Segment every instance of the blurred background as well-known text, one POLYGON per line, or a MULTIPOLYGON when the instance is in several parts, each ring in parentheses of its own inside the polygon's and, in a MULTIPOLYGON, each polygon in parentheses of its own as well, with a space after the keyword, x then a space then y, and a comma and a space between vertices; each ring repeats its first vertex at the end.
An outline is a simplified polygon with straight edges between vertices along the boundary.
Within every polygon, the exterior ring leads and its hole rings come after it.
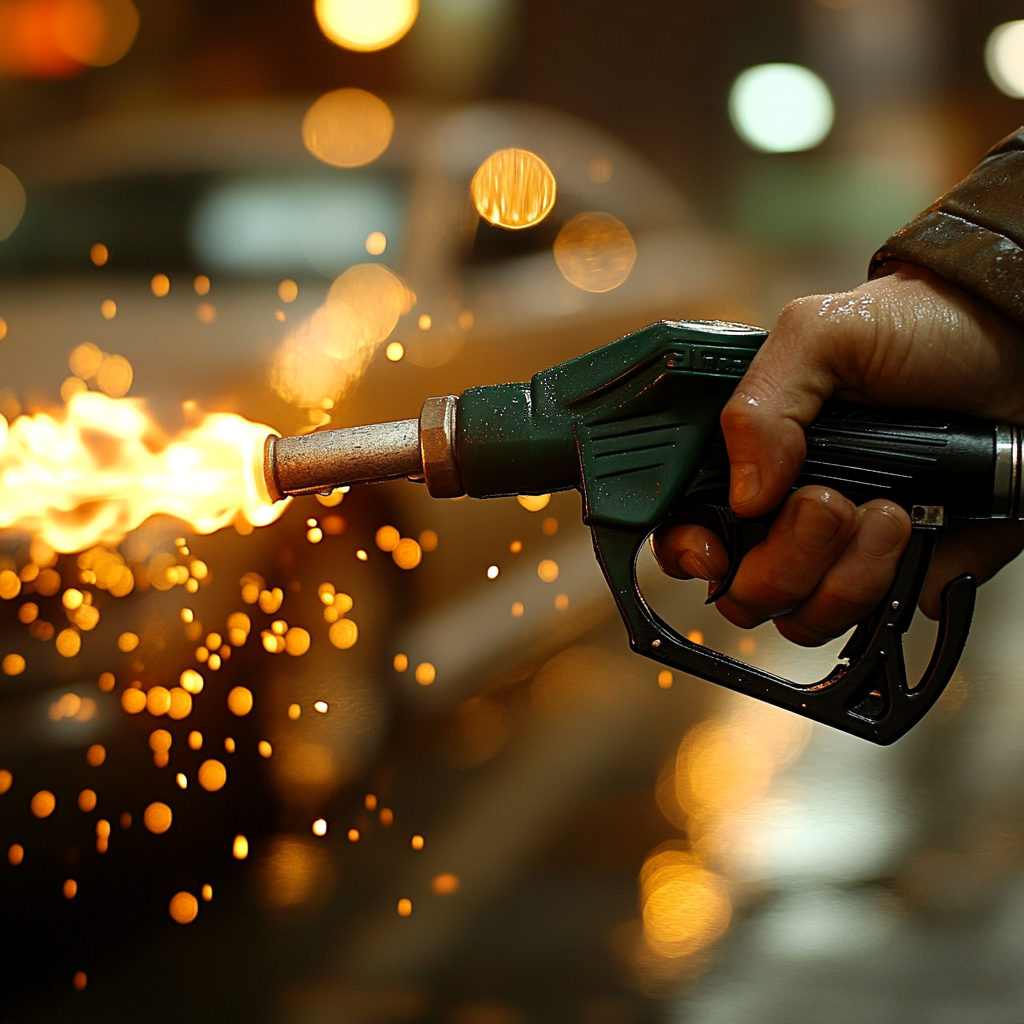
MULTIPOLYGON (((434 502, 420 485, 401 482, 294 501, 276 525, 199 534, 180 520, 156 516, 122 540, 89 538, 65 555, 26 531, 0 535, 0 1021, 263 1021, 287 1024, 581 1024, 962 1021, 1017 1024, 1024 1001, 1024 698, 1017 610, 1024 578, 1014 565, 982 590, 974 632, 958 674, 928 720, 893 748, 878 749, 634 657, 594 560, 577 495, 434 502)), ((424 398, 529 375, 662 317, 771 321, 789 298, 861 283, 872 251, 1024 120, 1024 23, 1010 0, 729 0, 719 3, 498 0, 220 0, 0 0, 0 414, 54 414, 80 391, 145 400, 151 449, 213 412, 233 412, 287 433, 417 415, 424 398)), ((640 574, 651 602, 689 637, 801 681, 823 675, 839 650, 797 651, 765 627, 741 634, 702 605, 702 587, 666 580, 646 561, 640 574)), ((923 624, 909 635, 911 660, 923 665, 934 630, 923 624)))

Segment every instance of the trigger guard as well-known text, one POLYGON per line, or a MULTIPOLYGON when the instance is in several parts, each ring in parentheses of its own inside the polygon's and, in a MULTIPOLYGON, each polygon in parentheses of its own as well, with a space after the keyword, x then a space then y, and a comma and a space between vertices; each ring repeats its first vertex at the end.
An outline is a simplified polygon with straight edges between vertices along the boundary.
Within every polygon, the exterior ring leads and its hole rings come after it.
POLYGON ((841 663, 817 683, 801 685, 688 640, 667 625, 647 603, 636 582, 636 560, 647 533, 594 526, 592 530, 595 551, 629 634, 630 648, 648 658, 881 745, 888 745, 903 736, 926 714, 944 690, 959 661, 970 630, 976 591, 975 577, 966 575, 954 579, 943 591, 939 630, 931 659, 917 686, 908 686, 902 640, 913 619, 936 540, 936 529, 915 527, 888 595, 856 630, 842 653, 850 661, 841 663))

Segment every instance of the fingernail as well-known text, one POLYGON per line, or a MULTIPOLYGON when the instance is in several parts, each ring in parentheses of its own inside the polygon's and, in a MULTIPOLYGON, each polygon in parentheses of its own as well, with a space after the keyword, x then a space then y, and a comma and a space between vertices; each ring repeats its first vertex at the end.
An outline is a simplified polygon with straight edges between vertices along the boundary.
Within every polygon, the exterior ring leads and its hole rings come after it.
POLYGON ((806 549, 813 551, 822 550, 830 544, 840 529, 841 521, 834 513, 813 499, 804 499, 799 502, 793 526, 793 533, 795 541, 806 549))
POLYGON ((866 554, 876 557, 883 557, 892 553, 902 539, 903 533, 899 523, 887 512, 880 508, 869 508, 864 510, 857 534, 858 547, 866 554))
POLYGON ((730 503, 734 506, 743 505, 755 499, 761 493, 761 479, 758 465, 754 463, 732 463, 730 473, 731 486, 730 503))

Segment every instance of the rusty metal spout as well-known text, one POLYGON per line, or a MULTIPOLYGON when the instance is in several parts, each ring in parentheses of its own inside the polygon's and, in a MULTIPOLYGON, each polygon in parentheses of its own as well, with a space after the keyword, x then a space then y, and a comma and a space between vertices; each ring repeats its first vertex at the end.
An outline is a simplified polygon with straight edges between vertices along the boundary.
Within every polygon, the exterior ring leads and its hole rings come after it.
POLYGON ((464 493, 459 482, 454 443, 456 397, 428 399, 419 418, 323 431, 292 437, 269 436, 264 444, 263 472, 269 496, 275 501, 291 496, 327 493, 338 487, 364 483, 376 483, 408 478, 425 482, 434 497, 454 497, 464 493))

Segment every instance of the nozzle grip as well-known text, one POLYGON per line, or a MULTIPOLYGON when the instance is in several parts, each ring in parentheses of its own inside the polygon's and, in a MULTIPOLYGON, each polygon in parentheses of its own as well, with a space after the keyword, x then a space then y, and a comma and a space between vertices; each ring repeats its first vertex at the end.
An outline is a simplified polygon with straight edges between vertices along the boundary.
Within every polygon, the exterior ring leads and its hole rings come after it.
POLYGON ((943 591, 939 631, 931 660, 917 686, 909 686, 901 641, 912 621, 935 544, 936 530, 915 526, 892 588, 873 613, 859 626, 843 650, 840 663, 827 676, 813 684, 801 685, 686 639, 665 623, 644 599, 636 580, 636 560, 648 532, 596 527, 592 529, 595 552, 627 628, 631 649, 648 658, 884 746, 902 737, 930 710, 951 678, 967 640, 973 612, 977 581, 968 574, 952 580, 943 591))

